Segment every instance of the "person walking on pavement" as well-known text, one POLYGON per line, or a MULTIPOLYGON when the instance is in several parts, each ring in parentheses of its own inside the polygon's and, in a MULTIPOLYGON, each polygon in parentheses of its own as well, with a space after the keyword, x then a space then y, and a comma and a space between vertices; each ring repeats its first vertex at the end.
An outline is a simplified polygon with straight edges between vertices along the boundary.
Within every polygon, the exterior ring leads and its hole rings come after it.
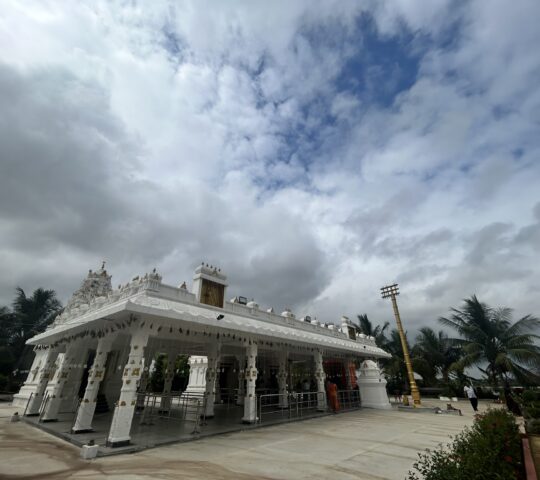
POLYGON ((478 410, 478 399, 476 394, 472 385, 466 385, 464 388, 464 392, 469 400, 474 411, 475 412, 479 411, 478 410))

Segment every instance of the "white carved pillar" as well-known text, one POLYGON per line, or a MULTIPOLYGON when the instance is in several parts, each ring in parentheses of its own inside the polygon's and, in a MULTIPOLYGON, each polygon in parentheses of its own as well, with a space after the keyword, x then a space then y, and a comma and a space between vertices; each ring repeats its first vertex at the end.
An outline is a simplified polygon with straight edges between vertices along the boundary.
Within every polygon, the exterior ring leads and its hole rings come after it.
POLYGON ((246 356, 242 355, 237 356, 238 364, 238 389, 236 403, 238 405, 244 405, 245 387, 245 357, 246 356))
POLYGON ((176 358, 176 354, 174 354, 170 351, 167 351, 167 357, 166 370, 164 376, 164 386, 161 399, 161 406, 160 410, 167 413, 170 409, 171 404, 171 400, 170 396, 171 394, 172 386, 174 375, 174 370, 176 358))
POLYGON ((244 415, 242 419, 243 423, 255 423, 257 419, 256 390, 257 368, 256 369, 257 350, 257 346, 254 342, 250 342, 246 347, 246 354, 247 364, 245 373, 246 379, 246 392, 244 404, 244 415))
POLYGON ((345 375, 346 389, 348 390, 352 390, 353 386, 352 387, 352 382, 350 369, 351 359, 347 357, 344 361, 344 369, 345 375))
POLYGON ((143 367, 144 351, 148 341, 149 333, 145 330, 139 329, 132 333, 129 356, 123 372, 123 381, 120 393, 120 397, 115 407, 114 413, 107 441, 107 445, 112 447, 123 446, 129 444, 131 426, 135 410, 137 393, 137 385, 141 375, 141 371, 143 367))
POLYGON ((72 368, 78 353, 79 344, 75 343, 71 343, 67 348, 65 353, 58 356, 58 365, 54 376, 48 386, 50 393, 50 395, 44 408, 42 419, 44 422, 58 420, 58 413, 62 400, 70 369, 72 368))
POLYGON ((48 351, 40 346, 36 346, 34 349, 35 355, 32 365, 29 371, 25 382, 17 394, 14 395, 12 405, 18 407, 25 408, 30 398, 34 396, 38 385, 39 376, 38 375, 47 355, 48 351))
POLYGON ((67 411, 71 412, 79 405, 77 405, 79 398, 78 396, 81 383, 88 354, 88 349, 86 344, 80 344, 77 350, 72 357, 72 362, 68 368, 68 377, 62 393, 63 398, 60 407, 60 412, 67 411))
POLYGON ((47 351, 38 375, 38 381, 36 387, 35 392, 30 400, 26 411, 26 415, 37 415, 41 406, 46 388, 55 366, 55 363, 59 353, 58 349, 50 347, 47 351))
POLYGON ((107 336, 99 339, 95 357, 91 368, 89 371, 88 380, 83 399, 79 406, 76 419, 72 431, 74 433, 80 433, 92 431, 92 422, 95 411, 98 393, 101 383, 105 376, 105 368, 108 354, 111 350, 114 340, 114 336, 107 336))
POLYGON ((288 408, 288 398, 287 381, 288 373, 287 369, 288 365, 288 352, 286 351, 280 352, 279 359, 279 364, 277 378, 278 383, 279 403, 280 408, 288 408))
POLYGON ((210 418, 214 416, 215 391, 216 387, 217 370, 219 363, 219 358, 220 350, 218 342, 213 342, 210 346, 208 354, 208 366, 206 372, 206 403, 205 414, 206 418, 210 418))
POLYGON ((325 377, 323 363, 323 356, 322 351, 318 350, 314 354, 315 378, 317 382, 317 411, 326 411, 327 407, 327 403, 325 387, 325 377))

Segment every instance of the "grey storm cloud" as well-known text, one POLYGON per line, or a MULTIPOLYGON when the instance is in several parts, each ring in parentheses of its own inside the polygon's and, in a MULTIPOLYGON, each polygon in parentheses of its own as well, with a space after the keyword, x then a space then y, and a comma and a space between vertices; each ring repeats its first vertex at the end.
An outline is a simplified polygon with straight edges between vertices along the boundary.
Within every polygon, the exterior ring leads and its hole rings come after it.
MULTIPOLYGON (((145 148, 134 136, 128 134, 122 123, 111 111, 108 93, 97 85, 84 82, 63 69, 41 69, 23 73, 3 64, 0 68, 0 108, 3 113, 0 119, 0 226, 2 230, 2 258, 11 268, 29 272, 24 279, 25 285, 55 287, 65 299, 77 286, 86 269, 65 273, 66 257, 81 257, 79 265, 94 269, 104 257, 115 280, 121 282, 156 265, 171 283, 181 283, 201 259, 222 263, 233 282, 230 289, 269 302, 277 300, 283 306, 300 304, 315 296, 329 279, 326 262, 313 237, 301 221, 287 213, 266 209, 256 213, 222 198, 210 188, 186 182, 174 188, 162 188, 154 182, 137 179, 137 169, 144 160, 145 148), (55 273, 31 268, 48 255, 56 258, 55 273), (64 259, 58 250, 66 252, 64 259)), ((15 286, 12 278, 1 277, 2 301, 7 303, 15 286)))
POLYGON ((46 248, 51 241, 98 249, 104 244, 103 232, 127 213, 128 204, 122 198, 121 166, 114 162, 121 151, 128 159, 134 147, 124 133, 121 125, 108 110, 105 92, 78 80, 64 70, 44 70, 23 74, 3 65, 0 69, 0 103, 2 110, 0 135, 1 149, 0 175, 2 179, 0 194, 0 211, 3 223, 14 245, 46 248))
POLYGON ((530 46, 539 43, 538 2, 523 2, 522 9, 503 2, 390 2, 302 1, 243 5, 211 1, 206 9, 187 2, 51 2, 22 9, 8 3, 0 23, 0 192, 0 306, 11 302, 17 284, 29 291, 39 286, 56 289, 65 302, 87 271, 106 259, 115 286, 156 267, 169 285, 189 281, 195 267, 202 261, 218 265, 229 276, 229 295, 244 295, 277 310, 286 307, 335 321, 343 314, 368 313, 375 324, 392 318, 390 306, 379 297, 380 286, 397 280, 401 286, 400 307, 411 331, 423 325, 437 326, 436 318, 473 293, 489 304, 514 306, 522 314, 538 312, 540 226, 538 104, 538 55, 530 46), (395 54, 397 67, 389 70, 381 86, 378 55, 395 54), (401 85, 402 68, 415 68, 413 85, 401 85), (369 32, 358 29, 360 16, 373 22, 369 32), (384 105, 373 98, 373 88, 389 97, 384 105), (404 61, 412 54, 416 65, 404 61), (351 59, 363 60, 357 69, 351 59))

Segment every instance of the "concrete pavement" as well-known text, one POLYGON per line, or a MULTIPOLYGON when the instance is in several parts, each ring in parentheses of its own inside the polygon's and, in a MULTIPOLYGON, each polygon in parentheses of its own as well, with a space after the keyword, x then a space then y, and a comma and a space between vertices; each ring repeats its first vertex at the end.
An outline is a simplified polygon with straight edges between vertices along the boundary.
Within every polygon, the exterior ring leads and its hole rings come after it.
MULTIPOLYGON (((419 451, 436 446, 472 423, 473 413, 468 402, 462 401, 455 405, 463 410, 464 416, 373 410, 366 409, 343 414, 207 438, 187 443, 169 445, 133 454, 119 455, 84 461, 79 458, 79 449, 22 422, 9 423, 9 417, 14 408, 0 404, 0 479, 124 479, 129 480, 158 479, 214 479, 218 480, 241 479, 320 479, 345 480, 353 479, 376 480, 402 480, 416 459, 419 451)), ((434 405, 446 406, 443 402, 430 401, 434 405)))

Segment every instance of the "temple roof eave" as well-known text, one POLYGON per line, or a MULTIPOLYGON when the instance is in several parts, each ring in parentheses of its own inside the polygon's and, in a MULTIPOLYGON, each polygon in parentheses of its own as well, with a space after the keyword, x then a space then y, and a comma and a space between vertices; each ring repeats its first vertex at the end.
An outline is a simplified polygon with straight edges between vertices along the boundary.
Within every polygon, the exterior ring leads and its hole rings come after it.
POLYGON ((307 344, 311 347, 316 347, 339 351, 359 356, 368 356, 380 358, 389 358, 390 354, 373 345, 356 341, 340 336, 332 336, 297 328, 292 325, 271 323, 258 319, 229 312, 225 312, 221 309, 204 305, 185 303, 148 294, 147 290, 137 294, 71 319, 64 323, 33 337, 26 342, 30 345, 53 344, 68 333, 74 334, 84 331, 91 327, 97 327, 108 320, 113 320, 124 312, 142 316, 148 315, 166 321, 185 322, 218 331, 222 330, 237 331, 243 334, 269 338, 278 338, 300 344, 307 344), (217 318, 217 313, 225 313, 219 321, 217 318))
POLYGON ((53 343, 64 334, 68 332, 75 333, 86 329, 92 326, 97 322, 102 322, 126 310, 128 301, 127 299, 111 305, 107 305, 99 309, 74 318, 65 323, 53 327, 25 341, 27 345, 47 345, 53 343))
POLYGON ((278 338, 296 343, 333 350, 346 351, 353 355, 383 358, 391 358, 390 354, 377 347, 342 338, 329 337, 313 332, 302 331, 286 325, 267 324, 258 320, 228 314, 218 321, 213 310, 202 307, 180 304, 183 308, 179 309, 175 302, 162 301, 152 297, 143 298, 139 297, 131 301, 128 310, 134 313, 145 315, 156 315, 156 310, 159 309, 159 316, 170 321, 187 321, 191 323, 212 328, 216 330, 227 330, 239 332, 248 335, 261 337, 278 338))

